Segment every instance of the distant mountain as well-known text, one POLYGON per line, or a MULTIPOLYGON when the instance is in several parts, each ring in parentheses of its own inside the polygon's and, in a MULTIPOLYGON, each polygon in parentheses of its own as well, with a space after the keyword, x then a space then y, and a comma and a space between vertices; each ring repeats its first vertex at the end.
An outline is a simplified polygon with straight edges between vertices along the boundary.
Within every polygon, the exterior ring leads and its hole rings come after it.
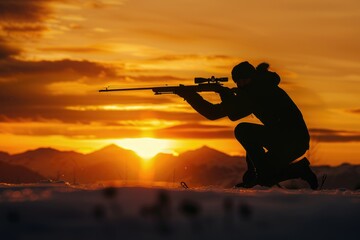
POLYGON ((141 158, 133 151, 125 149, 122 148, 114 144, 111 144, 101 149, 86 155, 86 159, 92 163, 98 163, 106 161, 115 161, 123 159, 133 160, 138 161, 140 162, 141 158))
POLYGON ((324 189, 329 188, 329 189, 338 188, 356 189, 360 189, 360 165, 343 164, 335 167, 325 166, 317 166, 313 168, 316 174, 320 177, 321 177, 325 175, 327 176, 326 180, 324 184, 324 189))
MULTIPOLYGON (((138 180, 141 172, 143 161, 135 152, 121 148, 116 145, 110 145, 89 154, 83 154, 71 151, 61 151, 50 148, 41 148, 14 155, 10 155, 4 152, 0 152, 0 163, 6 164, 0 166, 0 181, 20 181, 22 175, 26 176, 31 173, 24 173, 25 169, 19 166, 28 168, 28 171, 39 175, 30 177, 25 181, 30 181, 29 179, 36 181, 40 178, 49 178, 55 180, 64 180, 69 182, 84 183, 93 183, 101 181, 122 180, 138 180)), ((200 148, 185 152, 177 156, 162 153, 155 156, 151 161, 153 167, 154 181, 179 182, 184 181, 190 186, 213 185, 225 187, 230 187, 242 180, 242 176, 246 168, 245 157, 237 156, 232 156, 206 146, 200 148)), ((339 188, 356 189, 360 189, 360 165, 344 164, 336 167, 328 166, 315 166, 313 169, 321 181, 321 176, 328 175, 324 185, 325 189, 339 188)), ((281 184, 290 188, 302 188, 308 186, 303 181, 297 180, 291 180, 281 184)))
POLYGON ((179 167, 178 164, 179 162, 177 157, 171 154, 160 153, 151 159, 152 163, 153 161, 154 173, 154 180, 156 181, 160 181, 171 182, 175 181, 178 173, 177 172, 179 167))
POLYGON ((10 156, 10 154, 6 152, 0 151, 0 162, 3 161, 7 161, 10 156))
MULTIPOLYGON (((338 166, 311 166, 312 170, 314 171, 318 178, 320 186, 325 177, 324 183, 322 189, 341 189, 339 188, 346 189, 355 190, 360 189, 360 165, 343 164, 338 166)), ((286 188, 295 189, 308 188, 307 183, 299 179, 294 179, 290 180, 280 183, 286 188)))
POLYGON ((141 162, 141 158, 132 151, 121 148, 115 145, 110 145, 97 151, 86 155, 72 151, 61 151, 51 148, 41 148, 24 152, 19 154, 11 155, 4 157, 4 161, 11 164, 25 167, 47 178, 57 180, 64 180, 73 183, 73 182, 88 183, 107 180, 134 180, 138 179, 141 162))
POLYGON ((20 166, 15 166, 4 162, 0 162, 0 182, 11 183, 31 183, 38 182, 45 179, 43 176, 24 167, 20 166))
POLYGON ((85 162, 84 155, 73 151, 61 151, 51 148, 40 148, 33 150, 27 151, 23 153, 12 155, 7 159, 7 162, 13 165, 18 165, 23 166, 48 178, 57 180, 62 179, 68 181, 73 181, 74 178, 79 169, 83 166, 84 162, 85 162))
POLYGON ((204 146, 200 148, 195 150, 191 150, 183 153, 178 156, 183 160, 183 161, 198 165, 218 164, 222 165, 224 163, 221 161, 224 161, 232 157, 224 153, 214 149, 207 146, 204 146))
POLYGON ((176 157, 171 155, 162 154, 157 156, 153 159, 154 163, 155 180, 161 181, 169 179, 177 181, 185 181, 192 186, 207 185, 215 185, 227 187, 233 186, 233 185, 241 180, 243 173, 246 169, 245 157, 231 156, 217 150, 204 146, 198 149, 185 152, 176 157))
POLYGON ((133 151, 121 148, 116 145, 112 144, 92 153, 85 155, 86 161, 88 166, 84 167, 81 173, 80 179, 85 182, 92 182, 110 180, 137 180, 139 177, 139 172, 141 168, 142 159, 137 155, 133 151))

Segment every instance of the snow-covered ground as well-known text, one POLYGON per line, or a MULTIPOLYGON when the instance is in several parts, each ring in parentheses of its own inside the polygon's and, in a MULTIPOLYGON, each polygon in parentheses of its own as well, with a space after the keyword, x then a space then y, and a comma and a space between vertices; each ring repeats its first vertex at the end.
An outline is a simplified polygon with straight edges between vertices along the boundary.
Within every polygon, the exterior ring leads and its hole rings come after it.
POLYGON ((51 240, 64 239, 180 239, 293 239, 359 239, 360 231, 360 191, 335 190, 327 191, 268 189, 241 190, 208 188, 196 189, 126 186, 109 187, 89 186, 68 186, 60 184, 25 185, 0 185, 0 239, 47 239, 51 240))

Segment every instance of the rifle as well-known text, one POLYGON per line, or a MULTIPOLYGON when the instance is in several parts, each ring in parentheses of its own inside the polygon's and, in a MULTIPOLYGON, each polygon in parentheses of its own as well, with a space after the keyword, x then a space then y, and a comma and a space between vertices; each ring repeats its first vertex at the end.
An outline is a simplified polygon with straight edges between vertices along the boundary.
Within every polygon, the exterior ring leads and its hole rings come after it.
POLYGON ((99 92, 125 91, 144 90, 151 90, 156 94, 154 95, 169 94, 175 94, 177 90, 181 89, 184 90, 192 90, 198 92, 217 92, 221 86, 223 86, 222 82, 228 82, 228 77, 216 78, 213 75, 211 78, 207 78, 195 77, 194 81, 196 85, 184 85, 180 84, 177 86, 167 86, 151 87, 129 88, 111 88, 107 87, 104 89, 99 90, 99 92))

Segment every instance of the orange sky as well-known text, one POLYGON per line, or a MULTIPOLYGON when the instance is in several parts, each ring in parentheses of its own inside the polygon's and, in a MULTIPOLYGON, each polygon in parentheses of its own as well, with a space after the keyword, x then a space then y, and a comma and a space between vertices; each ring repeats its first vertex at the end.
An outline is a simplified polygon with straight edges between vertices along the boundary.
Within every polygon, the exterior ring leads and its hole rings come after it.
MULTIPOLYGON (((205 144, 231 154, 243 154, 243 150, 233 137, 233 129, 238 122, 232 122, 227 119, 210 122, 196 113, 181 99, 173 95, 153 96, 151 92, 111 93, 97 93, 98 89, 110 85, 126 87, 172 84, 193 84, 193 77, 230 76, 231 68, 240 61, 247 60, 254 64, 266 61, 282 78, 281 86, 290 94, 302 111, 312 136, 311 160, 317 164, 360 163, 360 44, 360 2, 355 0, 330 0, 324 1, 296 0, 292 1, 186 0, 97 0, 39 0, 35 1, 19 0, 0 0, 0 150, 13 153, 44 146, 88 152, 113 142, 128 148, 140 146, 139 138, 155 138, 164 140, 160 151, 177 152, 201 146, 205 144)), ((250 117, 241 121, 257 121, 250 117)))

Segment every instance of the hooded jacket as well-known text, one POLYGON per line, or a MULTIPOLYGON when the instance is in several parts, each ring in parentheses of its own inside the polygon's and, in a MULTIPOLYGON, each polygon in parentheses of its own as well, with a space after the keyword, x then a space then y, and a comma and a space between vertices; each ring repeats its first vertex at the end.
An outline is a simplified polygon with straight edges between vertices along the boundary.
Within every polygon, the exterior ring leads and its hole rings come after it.
POLYGON ((259 64, 251 83, 241 88, 235 88, 233 97, 223 99, 221 104, 230 120, 234 121, 253 114, 263 123, 265 127, 274 132, 285 131, 300 136, 308 142, 310 138, 306 125, 300 110, 284 90, 279 87, 280 79, 279 75, 277 73, 268 71, 266 67, 262 69, 259 64))
POLYGON ((224 88, 220 95, 222 102, 218 104, 212 104, 205 100, 196 92, 190 94, 186 99, 195 110, 208 119, 215 120, 227 116, 230 120, 235 121, 250 115, 255 115, 272 134, 282 134, 287 136, 292 139, 301 139, 301 142, 308 145, 310 138, 306 124, 300 111, 296 105, 284 90, 279 87, 280 79, 279 75, 274 72, 268 71, 269 65, 265 63, 259 65, 256 69, 251 82, 244 87, 232 89, 224 88))

